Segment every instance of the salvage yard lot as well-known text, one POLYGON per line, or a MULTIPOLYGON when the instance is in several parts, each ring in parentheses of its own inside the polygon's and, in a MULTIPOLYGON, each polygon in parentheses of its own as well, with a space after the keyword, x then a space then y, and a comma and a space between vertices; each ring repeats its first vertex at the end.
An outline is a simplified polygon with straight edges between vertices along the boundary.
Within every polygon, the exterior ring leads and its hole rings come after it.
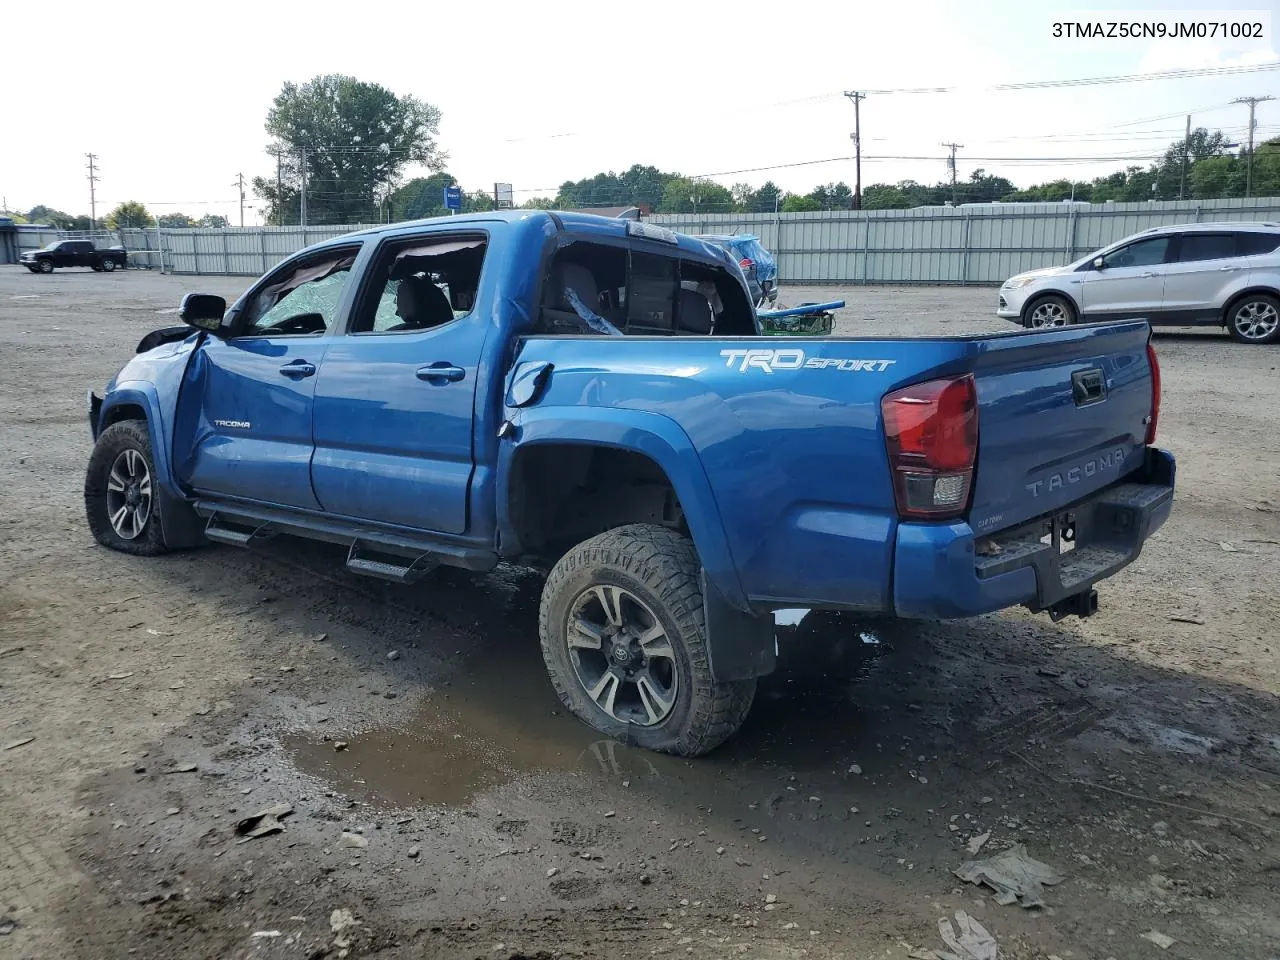
MULTIPOLYGON (((95 548, 85 526, 80 493, 90 442, 83 393, 101 389, 147 331, 170 324, 180 293, 195 288, 234 297, 248 280, 66 271, 45 277, 0 267, 0 839, 0 955, 27 958, 338 957, 702 956, 888 958, 942 948, 936 921, 967 910, 998 939, 1002 958, 1274 957, 1280 934, 1280 608, 1280 348, 1245 347, 1212 330, 1158 332, 1165 390, 1159 441, 1180 459, 1175 515, 1135 565, 1101 586, 1098 616, 1059 624, 1018 611, 957 623, 901 623, 815 615, 783 630, 780 672, 763 682, 743 732, 713 756, 687 763, 603 742, 562 712, 541 666, 535 634, 539 577, 507 566, 485 577, 446 570, 411 588, 351 577, 327 546, 280 540, 253 554, 222 546, 148 561, 95 548), (986 833, 983 856, 1017 843, 1067 876, 1038 911, 1003 905, 952 874, 986 833), (280 802, 292 807, 280 832, 237 843, 236 822, 280 802)), ((872 336, 1002 330, 990 288, 784 288, 780 303, 845 298, 836 332, 872 336)))

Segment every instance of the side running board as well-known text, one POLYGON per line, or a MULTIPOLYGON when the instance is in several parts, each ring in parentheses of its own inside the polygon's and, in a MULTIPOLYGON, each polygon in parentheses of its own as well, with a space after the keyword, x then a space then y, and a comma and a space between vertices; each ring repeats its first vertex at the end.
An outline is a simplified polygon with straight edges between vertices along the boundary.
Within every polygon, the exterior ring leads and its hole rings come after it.
POLYGON ((270 523, 263 522, 252 525, 239 524, 227 521, 215 513, 209 517, 204 533, 206 538, 212 541, 235 546, 248 547, 251 543, 267 539, 275 535, 270 523))
POLYGON ((407 563, 385 556, 379 559, 360 555, 360 541, 356 540, 350 545, 346 566, 348 570, 354 573, 405 584, 414 583, 440 565, 439 560, 432 554, 423 554, 407 563))

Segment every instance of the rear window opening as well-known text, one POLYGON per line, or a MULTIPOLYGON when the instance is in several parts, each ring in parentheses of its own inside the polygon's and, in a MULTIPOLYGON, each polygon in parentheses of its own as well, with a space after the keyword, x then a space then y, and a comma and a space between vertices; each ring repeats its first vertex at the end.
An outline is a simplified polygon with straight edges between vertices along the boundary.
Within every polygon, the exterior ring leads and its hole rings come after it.
POLYGON ((751 335, 755 334, 754 312, 738 280, 721 266, 618 246, 578 241, 556 252, 544 280, 539 331, 552 335, 663 336, 751 335))

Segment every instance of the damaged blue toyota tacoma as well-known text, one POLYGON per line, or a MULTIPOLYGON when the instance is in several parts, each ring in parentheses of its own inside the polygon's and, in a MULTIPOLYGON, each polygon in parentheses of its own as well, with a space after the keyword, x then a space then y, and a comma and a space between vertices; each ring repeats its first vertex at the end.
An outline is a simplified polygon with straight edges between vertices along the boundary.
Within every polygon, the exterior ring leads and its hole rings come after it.
POLYGON ((636 745, 692 757, 713 749, 737 730, 777 656, 773 611, 786 608, 862 611, 907 618, 964 618, 1021 605, 1057 619, 1096 611, 1095 585, 1130 563, 1172 510, 1174 458, 1154 446, 1160 399, 1159 370, 1145 320, 976 336, 922 338, 764 337, 739 266, 722 248, 645 223, 522 210, 398 224, 339 237, 298 252, 254 283, 230 308, 220 296, 187 294, 179 326, 150 333, 100 398, 89 392, 93 448, 84 485, 88 524, 99 544, 142 556, 211 543, 248 547, 283 534, 344 545, 349 571, 411 584, 441 564, 483 572, 504 561, 547 571, 537 627, 548 673, 564 705, 593 728, 636 745))

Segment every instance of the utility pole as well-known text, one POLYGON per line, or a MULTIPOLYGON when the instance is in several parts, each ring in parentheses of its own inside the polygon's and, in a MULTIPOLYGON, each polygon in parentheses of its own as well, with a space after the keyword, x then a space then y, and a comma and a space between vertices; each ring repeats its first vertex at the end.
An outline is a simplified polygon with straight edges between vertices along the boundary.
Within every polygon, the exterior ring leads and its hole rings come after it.
POLYGON ((237 174, 237 181, 231 185, 238 187, 239 195, 240 227, 244 228, 244 207, 245 201, 244 176, 242 172, 237 174))
POLYGON ((96 230, 96 200, 95 183, 100 179, 97 175, 96 161, 98 159, 96 154, 87 152, 86 156, 88 160, 88 177, 90 193, 91 213, 91 230, 96 230))
POLYGON ((1180 181, 1178 199, 1183 201, 1185 194, 1185 189, 1189 160, 1191 128, 1191 115, 1187 115, 1184 141, 1182 155, 1182 160, 1180 181))
POLYGON ((1243 97, 1235 99, 1231 103, 1240 104, 1247 104, 1249 108, 1248 151, 1246 170, 1246 184, 1245 197, 1249 198, 1252 194, 1252 172, 1254 149, 1254 140, 1256 123, 1255 116, 1256 104, 1275 100, 1271 95, 1261 97, 1243 97))
POLYGON ((957 171, 956 154, 958 150, 963 148, 963 144, 953 143, 942 143, 941 145, 950 150, 949 166, 951 174, 952 198, 952 205, 955 206, 958 200, 957 187, 957 171))
POLYGON ((283 196, 283 174, 282 163, 283 151, 279 145, 276 145, 274 149, 268 152, 274 153, 277 163, 277 189, 275 207, 275 214, 276 226, 283 226, 284 207, 283 196))
POLYGON ((300 148, 300 226, 306 227, 307 223, 307 177, 306 154, 305 148, 300 148))
POLYGON ((862 209, 861 178, 861 148, 860 125, 860 102, 867 95, 857 91, 847 91, 843 94, 851 100, 855 108, 855 132, 850 136, 855 146, 855 186, 853 200, 853 209, 858 210, 862 209))

